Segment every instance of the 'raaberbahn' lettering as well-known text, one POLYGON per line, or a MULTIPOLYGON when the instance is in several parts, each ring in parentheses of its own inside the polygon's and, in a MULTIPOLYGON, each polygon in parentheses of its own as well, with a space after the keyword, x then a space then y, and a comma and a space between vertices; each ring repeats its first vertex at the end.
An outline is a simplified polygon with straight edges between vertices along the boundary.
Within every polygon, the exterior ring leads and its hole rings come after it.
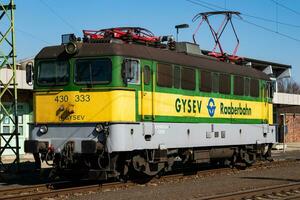
POLYGON ((252 109, 247 107, 247 104, 244 105, 246 106, 242 106, 240 102, 239 105, 240 106, 233 106, 231 102, 230 106, 224 106, 224 104, 222 103, 220 103, 220 112, 221 114, 232 115, 251 115, 252 113, 252 109))

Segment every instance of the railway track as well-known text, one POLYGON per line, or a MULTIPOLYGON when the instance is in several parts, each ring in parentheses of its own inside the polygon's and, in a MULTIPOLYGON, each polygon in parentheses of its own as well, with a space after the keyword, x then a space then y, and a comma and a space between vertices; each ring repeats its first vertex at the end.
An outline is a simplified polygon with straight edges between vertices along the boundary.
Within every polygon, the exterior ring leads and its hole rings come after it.
MULTIPOLYGON (((7 190, 6 189, 0 190, 0 199, 3 200, 12 200, 29 199, 33 200, 36 199, 40 199, 46 197, 58 197, 63 195, 67 195, 77 193, 92 192, 99 191, 103 191, 106 189, 108 189, 124 187, 126 185, 123 183, 118 183, 97 184, 84 186, 77 186, 68 188, 58 189, 54 189, 48 185, 39 185, 26 187, 16 188, 11 188, 7 190)), ((131 183, 126 183, 127 187, 131 183)), ((63 183, 58 183, 61 184, 63 183)))
MULTIPOLYGON (((118 182, 104 183, 91 184, 90 182, 81 182, 75 183, 67 181, 62 182, 57 182, 45 184, 36 185, 20 187, 13 187, 0 189, 0 200, 35 199, 40 199, 44 197, 56 197, 63 196, 86 193, 95 192, 102 192, 100 191, 128 188, 138 184, 132 181, 125 183, 118 182)), ((221 174, 236 173, 240 170, 228 168, 217 168, 215 169, 210 169, 196 172, 188 175, 185 173, 175 174, 171 174, 163 176, 159 179, 152 179, 148 184, 169 182, 173 180, 192 178, 209 176, 221 174)), ((244 192, 226 194, 217 196, 207 197, 202 199, 224 199, 226 198, 231 199, 236 195, 239 200, 242 195, 247 195, 247 192, 251 195, 251 192, 255 193, 256 191, 242 191, 244 192)), ((270 163, 268 162, 256 164, 248 169, 257 169, 291 163, 296 161, 279 161, 270 163)), ((267 190, 263 188, 257 191, 264 195, 266 193, 262 193, 267 190)), ((298 183, 299 189, 299 196, 300 194, 300 183, 298 183)), ((277 189, 280 187, 282 186, 278 186, 277 189)))
POLYGON ((291 183, 279 185, 271 186, 260 188, 231 193, 229 193, 218 195, 214 195, 209 197, 205 197, 197 199, 198 200, 251 200, 283 200, 300 199, 300 182, 295 182, 297 183, 291 183))

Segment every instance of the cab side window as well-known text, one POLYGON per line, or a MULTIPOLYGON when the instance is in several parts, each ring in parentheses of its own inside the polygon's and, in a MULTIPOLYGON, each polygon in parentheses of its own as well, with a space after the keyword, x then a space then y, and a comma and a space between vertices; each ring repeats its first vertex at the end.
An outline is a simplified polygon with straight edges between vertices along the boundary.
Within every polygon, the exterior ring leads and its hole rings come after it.
POLYGON ((132 84, 140 84, 140 64, 138 60, 132 59, 125 59, 123 65, 122 75, 124 80, 124 82, 132 84))

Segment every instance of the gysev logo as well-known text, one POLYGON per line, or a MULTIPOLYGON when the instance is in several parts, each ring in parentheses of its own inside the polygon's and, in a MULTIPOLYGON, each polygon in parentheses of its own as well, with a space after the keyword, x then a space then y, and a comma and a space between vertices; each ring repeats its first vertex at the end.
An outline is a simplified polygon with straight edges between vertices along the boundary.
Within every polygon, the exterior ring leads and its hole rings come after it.
POLYGON ((216 108, 214 100, 211 98, 210 98, 208 102, 207 108, 208 110, 208 112, 211 118, 212 116, 213 118, 215 111, 216 108))

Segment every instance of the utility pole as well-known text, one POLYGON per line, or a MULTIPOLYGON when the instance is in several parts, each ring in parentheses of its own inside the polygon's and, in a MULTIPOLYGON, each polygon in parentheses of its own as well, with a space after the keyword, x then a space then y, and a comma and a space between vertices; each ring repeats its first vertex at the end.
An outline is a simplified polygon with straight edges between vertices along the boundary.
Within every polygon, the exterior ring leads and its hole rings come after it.
POLYGON ((0 163, 2 168, 7 169, 4 164, 2 160, 3 154, 8 151, 15 156, 13 164, 16 164, 17 170, 19 169, 19 164, 20 160, 19 153, 20 146, 19 145, 18 117, 17 110, 17 101, 18 103, 17 94, 16 69, 16 60, 15 37, 14 14, 16 7, 13 0, 0 0, 0 125, 2 124, 0 131, 0 163), (14 126, 4 126, 10 123, 14 126))

